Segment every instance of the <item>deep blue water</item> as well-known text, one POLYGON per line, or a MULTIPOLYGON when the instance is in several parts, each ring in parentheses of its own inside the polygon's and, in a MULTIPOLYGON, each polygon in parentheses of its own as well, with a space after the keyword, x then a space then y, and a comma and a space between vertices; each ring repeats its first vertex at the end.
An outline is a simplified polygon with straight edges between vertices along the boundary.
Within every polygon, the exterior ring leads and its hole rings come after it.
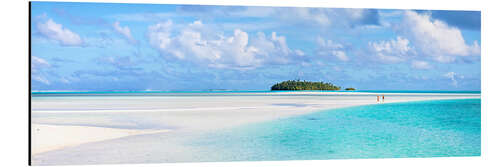
POLYGON ((206 152, 201 154, 200 161, 211 161, 294 160, 321 159, 366 158, 430 157, 469 156, 480 156, 481 150, 481 99, 462 99, 460 100, 444 100, 394 103, 370 105, 330 110, 294 117, 262 123, 252 124, 207 134, 199 139, 186 143, 192 146, 202 148, 206 152))

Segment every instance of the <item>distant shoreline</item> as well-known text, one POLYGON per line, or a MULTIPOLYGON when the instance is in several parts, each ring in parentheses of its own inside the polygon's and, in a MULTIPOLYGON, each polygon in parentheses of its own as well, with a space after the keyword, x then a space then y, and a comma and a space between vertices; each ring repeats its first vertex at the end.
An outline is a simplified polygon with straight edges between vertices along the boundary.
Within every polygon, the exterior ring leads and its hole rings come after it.
POLYGON ((462 94, 481 94, 481 91, 452 91, 430 90, 357 90, 353 91, 339 90, 335 91, 329 90, 271 90, 273 91, 265 90, 244 90, 238 91, 240 90, 235 91, 231 90, 232 91, 34 91, 30 93, 33 95, 42 95, 73 94, 193 94, 206 93, 210 94, 225 93, 248 93, 265 94, 276 93, 274 94, 283 93, 323 93, 321 94, 328 93, 349 93, 353 94, 372 93, 399 93, 397 94, 406 93, 439 93, 462 94))

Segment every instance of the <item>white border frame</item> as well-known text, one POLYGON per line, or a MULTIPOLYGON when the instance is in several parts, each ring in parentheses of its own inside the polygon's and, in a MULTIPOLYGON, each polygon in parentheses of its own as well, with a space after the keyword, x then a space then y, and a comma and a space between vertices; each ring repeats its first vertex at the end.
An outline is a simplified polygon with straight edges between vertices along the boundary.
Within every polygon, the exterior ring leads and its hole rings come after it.
MULTIPOLYGON (((130 3, 177 4, 233 5, 256 6, 283 6, 306 7, 333 7, 356 8, 399 9, 463 10, 482 11, 481 51, 482 55, 481 61, 482 113, 481 117, 482 123, 482 157, 425 158, 365 159, 333 160, 294 161, 272 161, 238 162, 196 163, 133 164, 103 165, 88 165, 92 166, 124 166, 128 167, 149 166, 156 166, 183 167, 187 166, 228 167, 239 166, 243 167, 266 166, 285 166, 289 167, 308 166, 408 166, 492 166, 499 163, 497 158, 500 154, 498 145, 499 141, 498 129, 499 125, 498 103, 496 99, 500 94, 499 89, 496 85, 500 85, 500 80, 496 72, 500 70, 495 62, 499 62, 498 46, 499 41, 494 37, 499 37, 497 32, 500 28, 498 24, 499 6, 493 2, 480 1, 440 0, 424 0, 412 1, 390 0, 337 0, 330 2, 315 0, 289 0, 285 2, 281 0, 244 0, 237 2, 229 0, 210 0, 208 2, 201 0, 103 0, 63 0, 67 2, 97 2, 130 3)), ((0 32, 2 51, 0 76, 2 80, 0 88, 2 92, 0 101, 2 102, 0 133, 2 133, 0 163, 7 166, 28 166, 28 96, 29 92, 28 87, 28 0, 3 2, 0 6, 2 21, 0 32)))

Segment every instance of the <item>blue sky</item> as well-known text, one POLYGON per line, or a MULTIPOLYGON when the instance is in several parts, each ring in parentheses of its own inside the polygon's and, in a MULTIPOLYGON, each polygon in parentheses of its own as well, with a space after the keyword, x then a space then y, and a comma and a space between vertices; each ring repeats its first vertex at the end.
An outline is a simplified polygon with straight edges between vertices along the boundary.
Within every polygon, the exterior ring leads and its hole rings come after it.
POLYGON ((31 77, 32 91, 173 91, 223 89, 246 90, 268 90, 272 84, 285 80, 295 79, 330 82, 343 87, 353 87, 363 90, 480 90, 481 61, 481 23, 479 11, 384 10, 370 9, 318 8, 260 7, 145 4, 79 3, 31 2, 31 77))

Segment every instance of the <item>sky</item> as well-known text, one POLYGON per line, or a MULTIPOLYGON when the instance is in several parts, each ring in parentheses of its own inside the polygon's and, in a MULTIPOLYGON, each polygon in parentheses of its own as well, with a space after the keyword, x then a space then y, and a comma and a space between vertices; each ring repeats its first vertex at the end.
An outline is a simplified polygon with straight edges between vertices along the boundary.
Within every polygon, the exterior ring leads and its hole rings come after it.
POLYGON ((361 90, 481 90, 481 13, 476 11, 412 10, 327 8, 273 7, 148 4, 88 3, 31 2, 31 91, 180 91, 221 89, 238 90, 269 90, 273 84, 286 80, 301 80, 329 82, 342 87, 353 87, 361 90))

